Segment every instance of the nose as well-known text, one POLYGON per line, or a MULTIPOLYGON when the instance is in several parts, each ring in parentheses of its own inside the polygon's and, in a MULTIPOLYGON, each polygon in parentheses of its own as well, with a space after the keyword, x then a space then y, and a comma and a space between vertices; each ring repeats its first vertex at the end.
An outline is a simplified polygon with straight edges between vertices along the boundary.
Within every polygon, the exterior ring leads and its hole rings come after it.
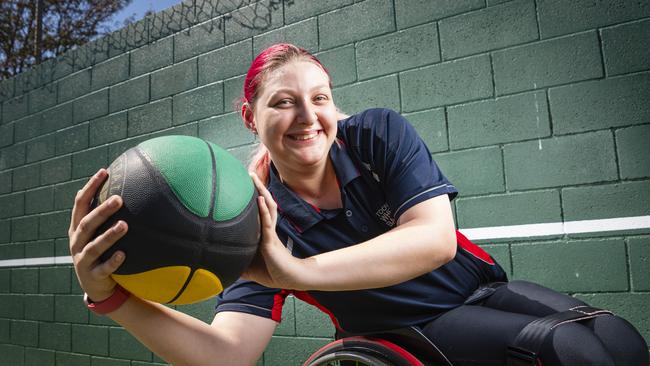
POLYGON ((308 101, 304 101, 303 103, 300 103, 299 112, 298 118, 300 123, 308 125, 314 124, 318 120, 315 107, 308 101))

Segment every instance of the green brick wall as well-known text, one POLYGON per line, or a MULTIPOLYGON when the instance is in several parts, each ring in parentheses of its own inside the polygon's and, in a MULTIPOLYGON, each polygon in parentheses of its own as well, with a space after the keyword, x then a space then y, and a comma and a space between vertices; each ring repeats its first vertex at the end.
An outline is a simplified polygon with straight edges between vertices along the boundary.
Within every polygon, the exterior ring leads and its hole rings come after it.
MULTIPOLYGON (((354 113, 370 107, 388 107, 403 113, 420 133, 444 172, 462 191, 453 205, 457 223, 461 229, 650 215, 650 2, 629 0, 577 1, 549 0, 283 0, 247 1, 188 0, 0 83, 0 264, 14 259, 68 256, 67 228, 74 195, 91 174, 140 141, 167 133, 199 136, 221 145, 243 161, 256 144, 232 108, 248 66, 258 52, 274 42, 291 41, 317 54, 331 73, 336 104, 345 112, 354 113)), ((70 264, 32 266, 4 265, 0 270, 0 365, 152 365, 164 363, 113 322, 89 313, 81 303, 82 294, 70 264)), ((650 342, 650 230, 637 230, 478 241, 502 263, 512 278, 536 281, 626 316, 650 342)), ((327 317, 311 306, 289 296, 284 309, 283 320, 258 366, 297 365, 334 335, 327 317)), ((213 301, 178 308, 207 322, 213 317, 213 301)))

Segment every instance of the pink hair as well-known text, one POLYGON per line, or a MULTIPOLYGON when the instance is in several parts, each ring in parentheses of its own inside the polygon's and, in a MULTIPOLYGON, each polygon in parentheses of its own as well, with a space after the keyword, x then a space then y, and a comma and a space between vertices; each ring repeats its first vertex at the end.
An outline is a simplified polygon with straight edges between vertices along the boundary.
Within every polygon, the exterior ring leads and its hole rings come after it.
MULTIPOLYGON (((322 68, 329 78, 329 72, 316 57, 304 49, 287 43, 279 43, 271 46, 262 51, 253 61, 245 77, 243 89, 243 98, 241 98, 241 108, 252 108, 256 100, 258 91, 263 82, 265 77, 271 72, 279 68, 292 61, 307 61, 315 64, 322 68)), ((248 167, 249 171, 256 173, 260 179, 264 182, 268 181, 271 158, 267 149, 261 142, 253 153, 248 167)), ((245 125, 249 127, 249 121, 244 120, 245 125)))

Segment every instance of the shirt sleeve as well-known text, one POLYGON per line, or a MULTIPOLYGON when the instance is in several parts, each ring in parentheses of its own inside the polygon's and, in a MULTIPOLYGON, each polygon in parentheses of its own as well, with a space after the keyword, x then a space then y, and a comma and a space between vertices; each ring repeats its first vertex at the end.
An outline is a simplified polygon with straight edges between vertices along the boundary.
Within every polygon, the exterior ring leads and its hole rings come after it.
POLYGON ((271 319, 279 323, 281 322, 282 307, 289 292, 281 289, 268 288, 257 283, 240 279, 223 291, 217 298, 216 313, 224 311, 232 311, 251 314, 271 319))
POLYGON ((366 167, 381 184, 386 195, 387 202, 393 212, 395 219, 411 207, 430 198, 447 193, 451 201, 459 192, 443 174, 433 159, 426 145, 409 122, 397 112, 387 109, 370 109, 351 117, 344 126, 346 139, 366 167))

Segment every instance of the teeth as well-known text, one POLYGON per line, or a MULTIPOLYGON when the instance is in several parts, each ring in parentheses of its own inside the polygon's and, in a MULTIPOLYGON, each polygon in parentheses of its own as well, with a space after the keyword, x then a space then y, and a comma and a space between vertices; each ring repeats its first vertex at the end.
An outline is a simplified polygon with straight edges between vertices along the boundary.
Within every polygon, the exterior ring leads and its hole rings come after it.
POLYGON ((311 133, 313 134, 301 135, 293 135, 292 137, 297 140, 308 140, 313 138, 317 136, 317 133, 311 133))

